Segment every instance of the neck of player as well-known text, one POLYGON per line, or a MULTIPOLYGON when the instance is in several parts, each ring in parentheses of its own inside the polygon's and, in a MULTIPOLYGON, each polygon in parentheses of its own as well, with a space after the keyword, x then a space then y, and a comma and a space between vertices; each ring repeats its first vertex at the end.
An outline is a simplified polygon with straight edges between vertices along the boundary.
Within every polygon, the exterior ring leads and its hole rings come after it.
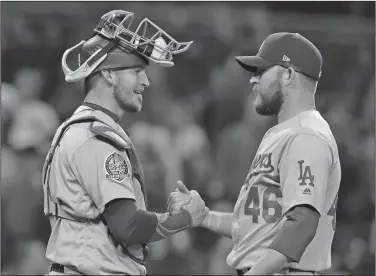
POLYGON ((124 115, 125 111, 121 108, 113 97, 109 97, 110 93, 105 93, 108 91, 106 91, 93 90, 89 92, 85 98, 85 102, 89 102, 95 104, 96 104, 106 109, 107 109, 115 114, 120 118, 124 115))
POLYGON ((281 108, 277 116, 278 118, 278 124, 279 124, 297 115, 302 112, 310 110, 316 110, 315 101, 314 95, 311 93, 297 92, 296 90, 296 93, 290 93, 291 97, 286 97, 286 99, 282 104, 281 108))

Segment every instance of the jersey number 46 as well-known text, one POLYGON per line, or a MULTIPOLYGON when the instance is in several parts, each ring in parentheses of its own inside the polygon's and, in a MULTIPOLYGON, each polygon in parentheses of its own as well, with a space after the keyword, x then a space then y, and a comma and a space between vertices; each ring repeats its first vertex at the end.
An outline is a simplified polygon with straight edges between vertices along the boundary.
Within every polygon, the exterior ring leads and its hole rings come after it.
POLYGON ((334 232, 336 228, 336 213, 338 198, 338 194, 337 194, 327 214, 328 216, 332 216, 333 217, 332 220, 332 228, 334 232))
POLYGON ((282 207, 278 201, 270 199, 271 194, 275 194, 275 198, 282 198, 282 191, 277 187, 271 186, 273 187, 267 187, 261 195, 259 192, 259 186, 252 186, 249 191, 248 197, 245 204, 245 215, 252 216, 253 218, 253 223, 259 223, 259 216, 262 216, 266 223, 274 223, 282 217, 282 207), (260 197, 262 197, 262 207, 260 204, 260 197))

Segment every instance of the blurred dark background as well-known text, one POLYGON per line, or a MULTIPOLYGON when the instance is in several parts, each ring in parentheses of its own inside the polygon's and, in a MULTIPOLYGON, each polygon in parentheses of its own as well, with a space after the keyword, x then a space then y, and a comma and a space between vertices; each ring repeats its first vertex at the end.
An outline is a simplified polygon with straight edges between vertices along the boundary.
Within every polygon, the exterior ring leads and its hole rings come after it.
MULTIPOLYGON (((160 69, 152 68, 148 71, 151 86, 145 94, 143 112, 123 118, 122 125, 128 129, 142 159, 149 187, 150 210, 161 212, 165 211, 167 195, 175 189, 176 180, 182 179, 190 189, 198 189, 210 208, 220 211, 231 211, 259 143, 266 130, 276 123, 276 119, 262 117, 254 113, 248 75, 234 60, 235 55, 256 53, 268 34, 279 31, 298 32, 312 41, 321 51, 324 59, 323 74, 317 91, 317 108, 329 123, 338 143, 342 167, 342 177, 337 214, 337 227, 333 247, 331 274, 374 274, 375 264, 375 180, 374 143, 375 111, 375 2, 127 2, 1 2, 1 113, 2 117, 1 184, 1 270, 3 274, 44 274, 49 269, 44 254, 50 231, 48 220, 44 217, 41 172, 44 159, 57 126, 72 113, 84 98, 82 85, 65 83, 61 67, 62 52, 91 35, 102 14, 114 9, 134 11, 137 23, 146 16, 180 41, 195 40, 189 51, 177 57, 174 68, 160 69)), ((232 245, 229 239, 219 237, 198 227, 179 234, 167 240, 150 245, 150 260, 147 266, 149 274, 236 274, 226 264, 225 259, 232 245)))

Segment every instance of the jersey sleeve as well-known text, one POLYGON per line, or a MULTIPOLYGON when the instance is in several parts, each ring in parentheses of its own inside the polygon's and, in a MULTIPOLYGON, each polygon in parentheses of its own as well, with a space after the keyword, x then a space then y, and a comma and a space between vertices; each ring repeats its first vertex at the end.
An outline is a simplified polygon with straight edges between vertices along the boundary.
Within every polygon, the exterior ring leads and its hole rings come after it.
POLYGON ((322 215, 323 209, 332 161, 332 153, 330 147, 325 141, 318 137, 310 134, 299 134, 291 138, 284 152, 280 162, 280 172, 283 200, 283 209, 284 213, 293 207, 298 205, 307 204, 313 207, 322 215))
POLYGON ((110 144, 104 142, 93 138, 78 149, 72 157, 71 164, 72 169, 81 184, 92 199, 100 212, 103 213, 106 204, 112 200, 122 198, 135 200, 135 197, 133 185, 131 164, 125 151, 120 151, 110 144))

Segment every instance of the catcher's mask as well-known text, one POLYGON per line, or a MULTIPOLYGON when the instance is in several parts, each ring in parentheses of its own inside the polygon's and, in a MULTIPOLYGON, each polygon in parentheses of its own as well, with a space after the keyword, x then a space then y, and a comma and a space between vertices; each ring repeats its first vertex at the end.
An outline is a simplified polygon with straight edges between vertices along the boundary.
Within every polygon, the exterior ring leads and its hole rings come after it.
POLYGON ((104 69, 129 68, 147 65, 152 62, 164 67, 170 67, 174 65, 173 56, 189 49, 193 41, 187 42, 179 42, 173 38, 158 26, 147 18, 143 19, 134 32, 130 29, 134 17, 134 13, 121 10, 114 10, 103 15, 100 21, 94 30, 94 35, 86 41, 84 40, 73 47, 65 51, 62 58, 62 68, 67 82, 76 82, 84 79, 91 74, 104 69), (81 55, 78 53, 78 68, 73 72, 67 65, 67 56, 78 47, 88 57, 85 62, 81 64, 81 55))

